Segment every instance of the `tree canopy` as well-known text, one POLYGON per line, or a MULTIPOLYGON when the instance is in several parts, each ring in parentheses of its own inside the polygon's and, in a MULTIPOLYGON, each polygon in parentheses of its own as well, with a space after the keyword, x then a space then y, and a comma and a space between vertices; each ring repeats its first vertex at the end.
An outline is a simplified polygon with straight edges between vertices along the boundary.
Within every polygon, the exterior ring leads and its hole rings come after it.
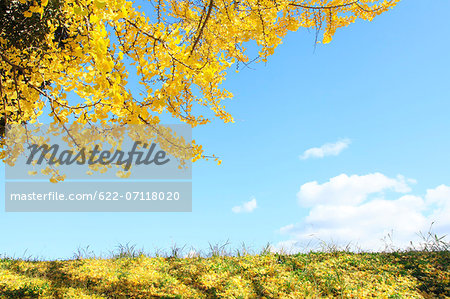
MULTIPOLYGON (((246 48, 249 42, 256 42, 259 52, 254 62, 266 61, 289 31, 296 31, 300 28, 313 28, 322 43, 329 43, 338 28, 345 27, 360 19, 369 21, 396 5, 399 0, 218 0, 159 0, 146 2, 153 7, 149 15, 140 7, 135 7, 132 1, 122 0, 2 0, 0 18, 0 74, 1 116, 2 128, 7 124, 35 123, 45 110, 55 123, 63 126, 70 122, 78 124, 145 124, 153 126, 161 123, 158 115, 164 112, 193 127, 208 123, 214 116, 231 123, 234 119, 225 109, 224 100, 231 98, 233 94, 220 86, 232 66, 241 67, 253 61, 246 48), (137 92, 129 87, 130 72, 135 72, 142 88, 137 92)), ((189 145, 193 161, 205 157, 202 147, 194 141, 189 145)))

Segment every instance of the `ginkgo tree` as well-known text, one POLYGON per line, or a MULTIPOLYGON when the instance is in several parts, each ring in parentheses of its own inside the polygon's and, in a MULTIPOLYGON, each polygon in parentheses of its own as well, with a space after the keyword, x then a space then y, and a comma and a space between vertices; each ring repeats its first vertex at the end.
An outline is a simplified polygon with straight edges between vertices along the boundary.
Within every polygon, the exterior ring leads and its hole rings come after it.
MULTIPOLYGON (((358 19, 369 20, 395 6, 398 0, 190 0, 183 1, 161 0, 144 2, 152 9, 148 16, 141 7, 135 7, 131 0, 3 0, 0 24, 0 73, 1 125, 35 123, 44 112, 56 123, 63 126, 70 122, 78 125, 95 124, 144 124, 156 127, 160 122, 159 114, 166 113, 193 127, 209 123, 214 116, 228 123, 234 120, 226 111, 223 102, 233 94, 220 86, 232 66, 247 65, 251 60, 246 48, 249 42, 256 42, 259 52, 254 62, 266 61, 289 31, 295 31, 301 28, 314 28, 319 35, 321 43, 329 43, 337 29, 352 24, 358 19), (129 83, 130 72, 135 72, 143 89, 137 93, 133 92, 129 83), (200 114, 202 106, 211 111, 208 115, 200 114)), ((192 162, 205 157, 202 147, 194 141, 188 145, 192 162)))

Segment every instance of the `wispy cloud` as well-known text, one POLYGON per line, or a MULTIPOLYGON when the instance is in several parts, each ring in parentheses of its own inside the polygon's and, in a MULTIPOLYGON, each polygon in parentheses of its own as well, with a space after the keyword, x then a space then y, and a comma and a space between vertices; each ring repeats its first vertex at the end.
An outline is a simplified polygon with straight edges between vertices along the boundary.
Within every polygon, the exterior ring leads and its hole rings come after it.
POLYGON ((335 156, 339 155, 342 151, 348 147, 352 140, 348 139, 343 139, 333 143, 327 143, 323 145, 320 147, 316 147, 308 149, 300 156, 300 159, 305 160, 305 159, 314 158, 322 158, 326 156, 335 156))
POLYGON ((250 201, 246 202, 245 201, 242 205, 236 206, 232 208, 232 212, 237 213, 250 213, 254 211, 257 207, 257 202, 255 198, 253 196, 250 201))

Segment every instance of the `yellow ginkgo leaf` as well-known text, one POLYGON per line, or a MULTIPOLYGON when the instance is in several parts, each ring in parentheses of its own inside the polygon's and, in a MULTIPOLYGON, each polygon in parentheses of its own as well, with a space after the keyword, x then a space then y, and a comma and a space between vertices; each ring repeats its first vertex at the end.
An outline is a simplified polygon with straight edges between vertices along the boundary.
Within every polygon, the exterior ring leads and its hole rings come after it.
POLYGON ((28 18, 32 16, 33 13, 29 11, 27 11, 23 13, 24 16, 28 18))
POLYGON ((105 7, 106 5, 106 1, 104 0, 95 0, 94 3, 95 6, 100 9, 105 7))

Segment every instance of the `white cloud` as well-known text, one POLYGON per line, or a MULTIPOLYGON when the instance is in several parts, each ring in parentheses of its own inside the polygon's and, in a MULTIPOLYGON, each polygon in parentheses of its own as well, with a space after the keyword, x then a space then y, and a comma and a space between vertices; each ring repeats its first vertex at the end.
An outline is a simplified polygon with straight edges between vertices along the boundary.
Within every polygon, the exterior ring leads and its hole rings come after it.
POLYGON ((342 174, 332 178, 326 183, 320 184, 316 181, 308 182, 301 186, 297 196, 300 204, 304 206, 311 206, 321 204, 353 204, 360 203, 365 200, 369 194, 378 193, 387 190, 392 190, 405 193, 411 191, 403 176, 399 176, 395 179, 389 178, 380 173, 374 173, 360 176, 356 175, 349 176, 345 174, 342 174))
POLYGON ((322 158, 326 156, 335 156, 339 155, 342 151, 348 147, 351 142, 350 139, 343 139, 333 143, 327 143, 323 145, 320 147, 311 148, 305 151, 300 157, 300 159, 304 160, 310 158, 322 158))
POLYGON ((441 185, 433 189, 428 189, 425 198, 427 205, 433 206, 432 211, 429 217, 431 220, 435 222, 435 226, 436 231, 442 234, 450 234, 450 186, 441 185))
POLYGON ((232 208, 232 212, 237 213, 249 213, 256 209, 257 207, 257 202, 255 198, 253 196, 250 201, 246 202, 239 206, 236 206, 232 208))
POLYGON ((350 243, 364 250, 382 250, 386 244, 382 239, 390 233, 394 245, 400 247, 407 247, 410 241, 418 242, 418 231, 426 233, 431 223, 435 222, 432 229, 440 236, 450 233, 450 187, 443 185, 427 190, 425 196, 420 196, 409 194, 403 194, 411 191, 408 184, 416 181, 407 179, 402 176, 395 178, 390 178, 380 173, 374 173, 362 176, 341 174, 322 184, 311 182, 302 185, 297 195, 299 202, 303 205, 310 208, 308 215, 302 219, 299 223, 286 225, 280 229, 280 233, 289 235, 291 239, 278 243, 277 248, 290 247, 291 250, 300 251, 312 246, 311 242, 318 244, 322 241, 328 244, 332 243, 342 247, 350 243), (394 194, 384 194, 389 190, 394 194))

